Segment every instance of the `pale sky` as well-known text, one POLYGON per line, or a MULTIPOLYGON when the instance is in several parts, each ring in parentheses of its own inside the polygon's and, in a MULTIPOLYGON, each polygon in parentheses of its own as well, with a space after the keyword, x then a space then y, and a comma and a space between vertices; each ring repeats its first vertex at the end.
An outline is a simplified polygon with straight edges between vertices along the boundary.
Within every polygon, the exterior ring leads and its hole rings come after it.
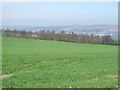
POLYGON ((2 25, 33 25, 31 26, 38 25, 42 26, 55 25, 74 25, 76 24, 81 25, 85 25, 102 24, 113 24, 113 25, 117 24, 118 16, 118 3, 116 2, 42 2, 16 3, 10 2, 12 3, 3 3, 2 6, 2 10, 3 18, 2 16, 3 21, 2 25))
POLYGON ((0 0, 0 2, 119 2, 119 0, 0 0))

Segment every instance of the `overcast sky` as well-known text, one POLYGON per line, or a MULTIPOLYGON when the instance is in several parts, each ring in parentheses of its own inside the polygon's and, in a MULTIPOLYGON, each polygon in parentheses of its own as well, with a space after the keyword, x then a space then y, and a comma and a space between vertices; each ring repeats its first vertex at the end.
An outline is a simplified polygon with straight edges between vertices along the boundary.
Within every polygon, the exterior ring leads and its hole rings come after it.
POLYGON ((76 24, 81 25, 85 25, 102 24, 117 24, 118 16, 118 3, 116 2, 41 2, 37 3, 38 2, 34 3, 5 3, 2 5, 3 23, 1 24, 6 25, 33 25, 31 26, 38 25, 42 26, 45 25, 45 26, 52 25, 74 25, 76 24))

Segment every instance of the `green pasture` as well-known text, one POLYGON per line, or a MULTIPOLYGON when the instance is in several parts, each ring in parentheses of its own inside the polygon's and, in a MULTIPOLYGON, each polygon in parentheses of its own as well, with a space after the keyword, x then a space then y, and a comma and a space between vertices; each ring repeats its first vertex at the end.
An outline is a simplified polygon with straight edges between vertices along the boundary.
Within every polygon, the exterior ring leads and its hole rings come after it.
POLYGON ((2 48, 3 52, 2 57, 2 72, 3 76, 1 76, 2 80, 2 87, 5 88, 117 88, 118 86, 118 48, 117 46, 107 45, 87 44, 73 43, 56 41, 44 40, 25 39, 13 38, 3 38, 2 48))

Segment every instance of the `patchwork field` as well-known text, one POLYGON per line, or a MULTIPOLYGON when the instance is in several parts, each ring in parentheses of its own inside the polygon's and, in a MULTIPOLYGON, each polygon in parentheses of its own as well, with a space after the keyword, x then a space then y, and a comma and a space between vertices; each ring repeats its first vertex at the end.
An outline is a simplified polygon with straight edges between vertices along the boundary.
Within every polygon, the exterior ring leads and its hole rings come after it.
POLYGON ((65 42, 54 41, 44 40, 21 39, 13 38, 3 38, 3 49, 2 47, 3 53, 3 63, 2 70, 3 76, 1 76, 3 83, 2 81, 3 88, 117 88, 118 86, 118 51, 117 53, 118 48, 117 46, 103 45, 82 44, 65 42))

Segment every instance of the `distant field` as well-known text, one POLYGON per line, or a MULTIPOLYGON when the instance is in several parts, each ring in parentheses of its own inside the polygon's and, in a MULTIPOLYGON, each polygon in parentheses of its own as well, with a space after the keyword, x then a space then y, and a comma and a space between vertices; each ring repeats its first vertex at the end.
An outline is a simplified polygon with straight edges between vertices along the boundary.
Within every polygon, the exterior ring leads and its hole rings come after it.
POLYGON ((118 47, 116 46, 102 45, 82 44, 55 41, 41 40, 24 39, 10 38, 3 38, 3 76, 0 78, 3 78, 3 88, 117 88, 118 86, 118 52, 117 54, 118 47))

